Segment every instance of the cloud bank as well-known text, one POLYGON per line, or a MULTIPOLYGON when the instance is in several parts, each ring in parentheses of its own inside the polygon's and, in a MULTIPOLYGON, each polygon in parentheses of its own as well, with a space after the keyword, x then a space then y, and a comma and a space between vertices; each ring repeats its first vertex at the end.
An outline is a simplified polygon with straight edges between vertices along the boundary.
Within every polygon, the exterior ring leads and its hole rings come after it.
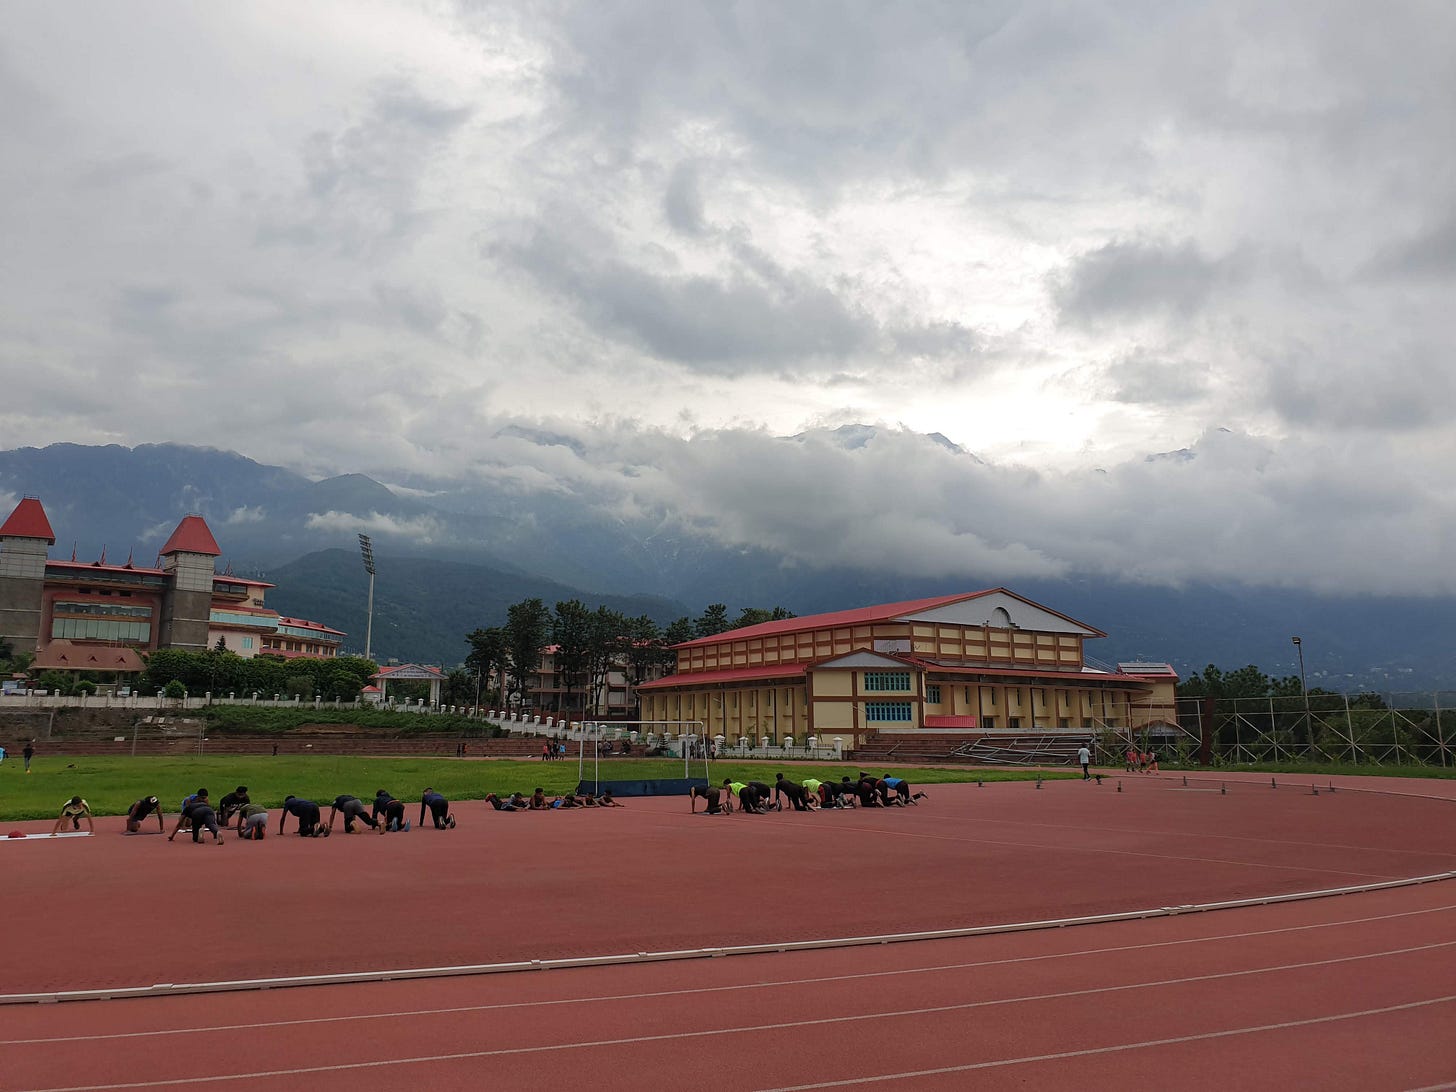
POLYGON ((1453 331, 1447 314, 1456 276, 1456 74, 1449 61, 1456 7, 1410 1, 1365 9, 1249 2, 717 4, 664 0, 202 6, 161 0, 134 9, 17 7, 0 29, 0 116, 13 169, 1 172, 0 432, 4 445, 172 441, 222 447, 319 475, 360 469, 400 480, 506 480, 523 493, 586 494, 605 508, 675 519, 731 542, 911 571, 1106 572, 1143 580, 1223 579, 1355 590, 1451 590, 1442 548, 1456 520, 1453 331), (873 442, 849 449, 826 434, 855 421, 880 424, 873 442), (940 433, 977 460, 922 442, 913 434, 940 433), (531 430, 553 431, 570 444, 534 443, 531 430))

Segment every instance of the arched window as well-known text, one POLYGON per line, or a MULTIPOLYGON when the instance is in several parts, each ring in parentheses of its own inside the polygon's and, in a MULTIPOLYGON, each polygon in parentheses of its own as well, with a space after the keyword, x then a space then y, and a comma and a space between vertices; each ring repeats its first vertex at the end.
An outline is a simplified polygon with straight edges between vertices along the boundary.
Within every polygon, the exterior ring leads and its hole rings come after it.
POLYGON ((1012 622, 1008 611, 1003 607, 996 607, 992 616, 992 625, 1002 628, 1011 628, 1012 622))

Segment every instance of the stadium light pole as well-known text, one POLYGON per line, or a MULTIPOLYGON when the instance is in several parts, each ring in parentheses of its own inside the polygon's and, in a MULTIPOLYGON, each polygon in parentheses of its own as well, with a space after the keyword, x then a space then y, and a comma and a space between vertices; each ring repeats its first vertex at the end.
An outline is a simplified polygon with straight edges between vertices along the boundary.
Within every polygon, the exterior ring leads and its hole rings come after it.
POLYGON ((376 572, 371 540, 368 535, 359 532, 358 537, 364 567, 369 577, 368 601, 367 612, 365 660, 372 659, 372 619, 375 577, 376 572))
POLYGON ((1310 723, 1310 715, 1309 698, 1306 679, 1301 637, 1292 635, 1291 640, 1297 652, 1300 672, 1301 686, 1305 715, 1305 730, 1312 736, 1312 727, 1310 723))

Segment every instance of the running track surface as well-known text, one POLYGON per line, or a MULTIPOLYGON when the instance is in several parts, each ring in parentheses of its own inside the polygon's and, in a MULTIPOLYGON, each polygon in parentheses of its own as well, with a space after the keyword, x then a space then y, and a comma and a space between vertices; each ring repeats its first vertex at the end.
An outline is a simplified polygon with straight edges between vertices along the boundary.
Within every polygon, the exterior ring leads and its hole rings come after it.
MULTIPOLYGON (((3 1008, 0 1088, 303 1087, 338 1078, 473 1089, 502 1079, 542 1085, 589 1080, 596 1088, 681 1087, 710 1075, 730 1090, 889 1084, 899 1087, 1424 1088, 1456 1081, 1456 885, 1448 881, 1339 898, 1048 931, 820 951, 302 989, 3 1008)), ((1164 775, 1103 782, 934 787, 920 809, 693 818, 682 800, 646 800, 612 811, 510 815, 464 805, 458 831, 207 846, 119 836, 102 820, 97 838, 6 846, 4 992, 398 968, 897 932, 1112 912, 1354 885, 1456 870, 1456 809, 1449 784, 1400 782, 1396 792, 1310 792, 1309 781, 1224 783, 1164 775)))

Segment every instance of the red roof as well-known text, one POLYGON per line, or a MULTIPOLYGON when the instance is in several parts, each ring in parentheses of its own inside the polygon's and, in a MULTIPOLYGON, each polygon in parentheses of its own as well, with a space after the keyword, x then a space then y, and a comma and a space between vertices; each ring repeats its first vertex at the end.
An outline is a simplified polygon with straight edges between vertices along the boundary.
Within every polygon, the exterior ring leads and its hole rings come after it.
POLYGON ((0 528, 0 537, 14 537, 46 540, 48 544, 54 545, 55 537, 40 501, 33 497, 24 497, 0 528))
POLYGON ((51 641, 46 648, 37 653, 31 665, 32 670, 86 670, 140 672, 146 667, 137 651, 129 647, 101 645, 77 644, 63 639, 51 641))
POLYGON ((370 678, 387 680, 393 676, 402 672, 423 672, 429 677, 443 680, 447 678, 446 674, 439 668, 432 665, 404 664, 382 667, 376 674, 370 678))
POLYGON ((689 641, 673 647, 681 648, 718 643, 727 640, 735 640, 849 625, 888 621, 906 614, 915 613, 988 594, 991 589, 974 593, 936 597, 766 622, 689 641))
POLYGON ((808 664, 799 663, 737 668, 725 670, 675 674, 640 685, 636 689, 640 691, 671 688, 675 686, 699 686, 764 679, 803 678, 808 664))
POLYGON ((184 552, 208 555, 215 557, 220 556, 221 552, 205 520, 200 515, 189 515, 184 517, 160 551, 163 556, 177 552, 184 552))
POLYGON ((236 576, 228 574, 215 574, 213 583, 229 583, 269 588, 276 587, 276 584, 256 579, 236 576))
POLYGON ((681 643, 672 647, 683 648, 789 633, 797 633, 829 628, 891 621, 910 615, 998 593, 1007 595, 1101 635, 1100 631, 1052 609, 1034 603, 1002 586, 973 592, 858 608, 842 611, 767 622, 681 643))
POLYGON ((930 673, 943 673, 978 676, 1010 676, 1036 678, 1074 683, 1108 681, 1146 683, 1146 678, 1112 671, 1081 669, 1038 668, 989 665, 944 664, 912 657, 900 657, 906 661, 930 673))
POLYGON ((160 576, 165 576, 165 570, 141 566, 103 564, 99 562, 88 562, 53 560, 47 560, 47 569, 64 569, 83 570, 88 573, 99 571, 105 573, 137 573, 160 576))
POLYGON ((311 620, 280 616, 277 620, 278 624, 315 631, 323 635, 336 635, 341 637, 347 635, 344 631, 340 631, 311 620))

